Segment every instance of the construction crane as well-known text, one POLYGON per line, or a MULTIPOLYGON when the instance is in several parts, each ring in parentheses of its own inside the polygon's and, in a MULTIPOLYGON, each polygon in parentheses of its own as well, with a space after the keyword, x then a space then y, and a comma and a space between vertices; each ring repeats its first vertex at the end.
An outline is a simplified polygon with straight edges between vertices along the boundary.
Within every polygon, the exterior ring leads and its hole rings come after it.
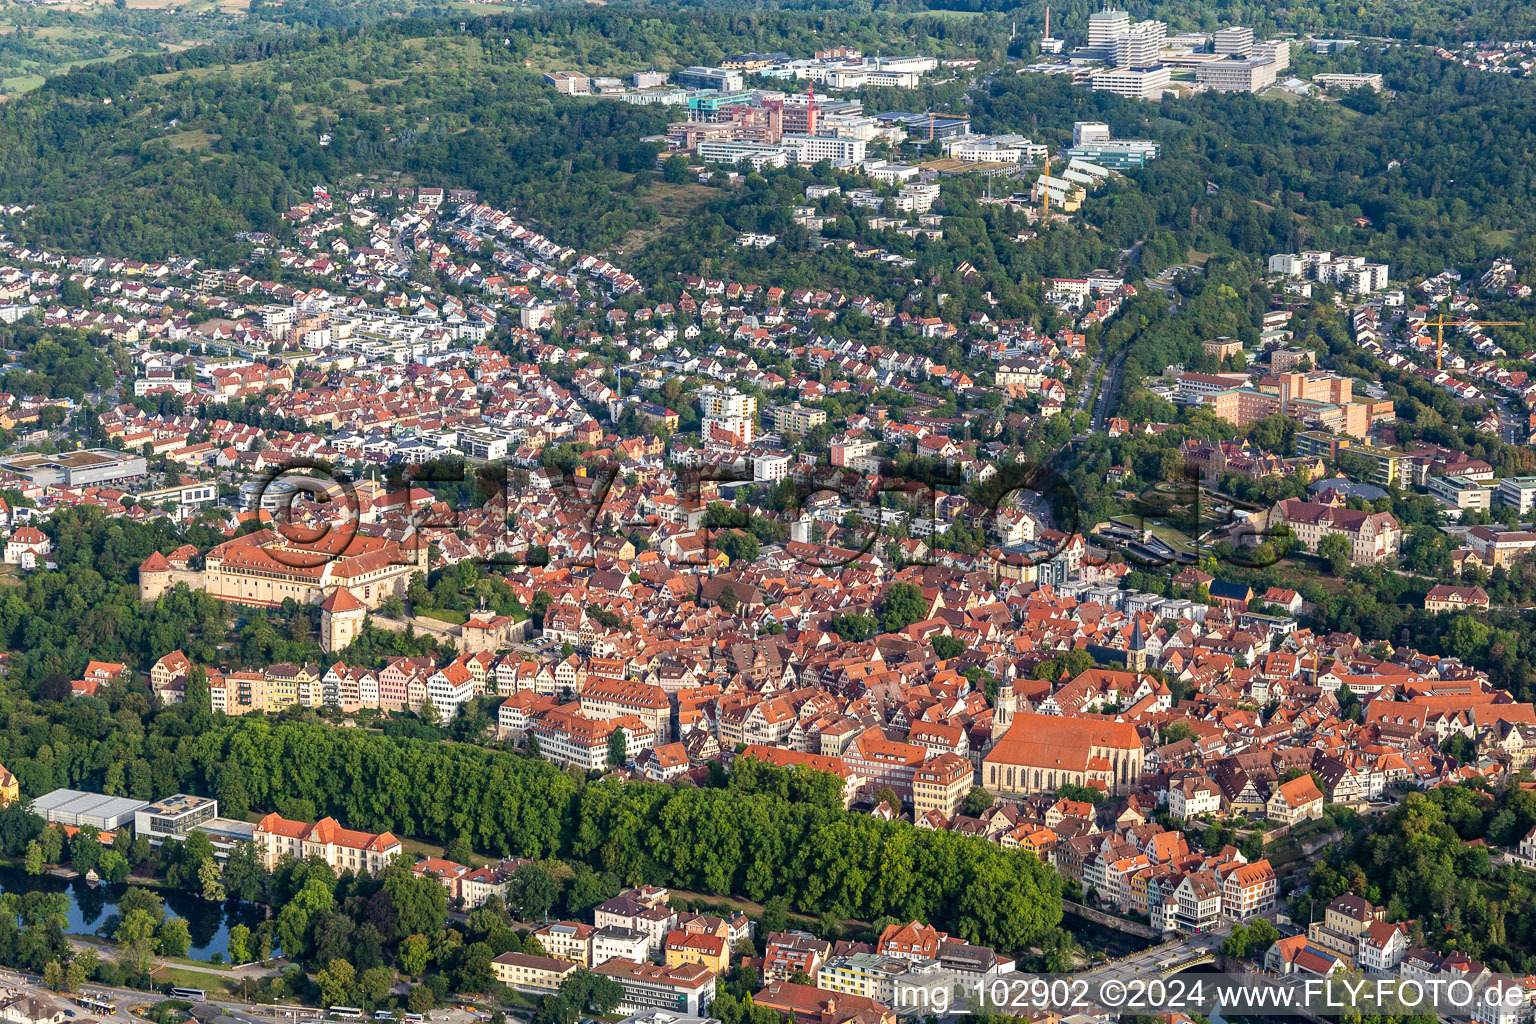
POLYGON ((1465 326, 1469 325, 1488 326, 1525 326, 1525 322, 1501 321, 1479 321, 1461 317, 1447 317, 1443 313, 1434 320, 1425 320, 1424 327, 1435 327, 1437 333, 1436 350, 1436 369, 1442 368, 1443 348, 1443 330, 1445 326, 1465 326))

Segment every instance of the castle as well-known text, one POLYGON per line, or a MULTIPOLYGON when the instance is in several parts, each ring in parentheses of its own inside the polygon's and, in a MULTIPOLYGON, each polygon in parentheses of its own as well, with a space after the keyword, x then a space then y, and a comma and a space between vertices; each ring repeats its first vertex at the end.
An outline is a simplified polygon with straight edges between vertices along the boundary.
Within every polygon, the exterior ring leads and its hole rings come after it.
MULTIPOLYGON (((171 559, 156 551, 139 568, 140 599, 153 602, 181 582, 225 602, 255 607, 277 607, 290 598, 301 604, 319 604, 341 587, 358 603, 355 611, 375 609, 391 595, 404 596, 412 575, 428 571, 428 547, 424 544, 334 531, 312 542, 296 542, 269 528, 226 541, 207 551, 202 570, 193 569, 187 556, 171 559)), ((343 599, 344 611, 354 611, 352 603, 343 599)))

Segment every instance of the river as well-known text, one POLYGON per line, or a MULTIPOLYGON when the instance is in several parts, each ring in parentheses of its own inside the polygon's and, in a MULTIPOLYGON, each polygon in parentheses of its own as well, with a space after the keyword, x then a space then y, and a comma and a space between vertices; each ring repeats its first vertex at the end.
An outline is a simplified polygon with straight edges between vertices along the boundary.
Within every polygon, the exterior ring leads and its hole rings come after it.
MULTIPOLYGON (((64 893, 71 902, 66 932, 79 935, 94 935, 116 912, 117 903, 128 884, 89 883, 83 877, 67 880, 50 875, 32 876, 15 867, 0 866, 0 892, 46 891, 64 893)), ((228 954, 228 930, 239 922, 253 928, 265 917, 265 907, 231 901, 223 904, 209 903, 186 891, 162 887, 152 887, 152 891, 163 897, 168 914, 186 919, 191 939, 189 957, 206 961, 214 954, 228 954)))

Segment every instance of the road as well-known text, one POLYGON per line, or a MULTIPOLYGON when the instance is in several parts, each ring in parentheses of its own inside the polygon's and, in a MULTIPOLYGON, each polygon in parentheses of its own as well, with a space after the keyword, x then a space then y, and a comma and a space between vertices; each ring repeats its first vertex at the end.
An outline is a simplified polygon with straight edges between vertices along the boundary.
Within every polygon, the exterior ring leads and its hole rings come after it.
POLYGON ((1101 982, 1109 980, 1128 980, 1139 977, 1157 976, 1165 971, 1161 964, 1170 964, 1167 970, 1171 972, 1176 968, 1192 966, 1197 962, 1204 962, 1208 953, 1215 953, 1224 937, 1217 932, 1207 932, 1153 947, 1120 959, 1115 960, 1074 976, 1092 982, 1101 982))
POLYGON ((1095 356, 1084 376, 1083 385, 1078 396, 1076 407, 1078 411, 1086 410, 1089 398, 1093 391, 1095 378, 1102 364, 1101 356, 1095 356))
POLYGON ((1124 347, 1112 358, 1107 367, 1095 402, 1091 425, 1091 431, 1096 432, 1105 430, 1108 418, 1118 397, 1125 360, 1130 349, 1124 347))

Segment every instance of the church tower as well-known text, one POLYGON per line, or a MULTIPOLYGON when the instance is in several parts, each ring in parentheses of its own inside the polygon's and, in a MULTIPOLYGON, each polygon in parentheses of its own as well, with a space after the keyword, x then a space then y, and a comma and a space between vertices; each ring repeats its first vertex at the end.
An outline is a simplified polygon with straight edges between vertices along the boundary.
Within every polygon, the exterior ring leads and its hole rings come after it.
POLYGON ((1139 616, 1134 619, 1133 629, 1128 643, 1126 661, 1128 670, 1138 672, 1144 672, 1147 666, 1147 654, 1145 638, 1141 628, 1139 616))
POLYGON ((328 652, 340 650, 350 645, 359 636, 367 608, 343 585, 330 592, 321 605, 321 625, 320 642, 323 649, 328 652))
POLYGON ((1005 679, 999 686, 993 718, 994 727, 993 732, 994 739, 999 738, 1011 726, 1016 707, 1016 700, 1011 679, 1005 679))

